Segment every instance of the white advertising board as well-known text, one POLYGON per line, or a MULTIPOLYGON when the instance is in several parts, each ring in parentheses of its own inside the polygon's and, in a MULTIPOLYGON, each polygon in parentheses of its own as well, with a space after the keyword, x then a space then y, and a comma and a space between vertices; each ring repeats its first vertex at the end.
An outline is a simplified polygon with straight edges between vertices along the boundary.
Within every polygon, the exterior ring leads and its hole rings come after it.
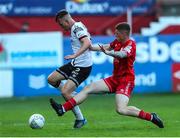
POLYGON ((4 69, 0 70, 0 97, 12 97, 13 95, 13 71, 9 69, 7 70, 2 70, 4 69))
POLYGON ((42 67, 56 67, 62 65, 63 59, 63 54, 62 45, 63 47, 62 33, 58 32, 46 32, 40 33, 35 32, 37 33, 26 33, 6 34, 0 34, 0 68, 11 68, 42 67))

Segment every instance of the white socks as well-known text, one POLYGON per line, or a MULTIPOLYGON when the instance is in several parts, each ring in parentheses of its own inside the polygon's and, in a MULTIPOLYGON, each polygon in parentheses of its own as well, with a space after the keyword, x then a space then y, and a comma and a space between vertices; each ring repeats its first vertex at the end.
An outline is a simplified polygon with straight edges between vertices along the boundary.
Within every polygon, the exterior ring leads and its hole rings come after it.
POLYGON ((76 105, 72 110, 72 111, 74 114, 77 120, 83 120, 84 119, 83 114, 82 114, 80 109, 79 106, 76 105))
MULTIPOLYGON (((83 120, 84 118, 82 113, 78 105, 76 105, 72 110, 72 111, 74 114, 77 120, 83 120)), ((73 97, 78 93, 74 91, 73 93, 72 91, 72 95, 73 97)))

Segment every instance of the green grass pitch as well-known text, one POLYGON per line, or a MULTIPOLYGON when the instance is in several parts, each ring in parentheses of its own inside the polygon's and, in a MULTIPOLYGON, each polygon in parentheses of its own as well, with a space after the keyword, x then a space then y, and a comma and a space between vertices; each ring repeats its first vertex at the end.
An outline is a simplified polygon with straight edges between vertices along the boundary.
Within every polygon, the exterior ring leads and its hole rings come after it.
MULTIPOLYGON (((175 136, 180 137, 180 94, 158 94, 136 95, 134 94, 130 101, 130 105, 133 105, 150 112, 157 112, 164 121, 165 129, 160 129, 154 125, 150 122, 142 120, 135 118, 122 116, 118 115, 115 111, 115 106, 114 95, 92 95, 80 106, 84 114, 88 121, 87 125, 80 129, 73 129, 74 119, 72 112, 68 112, 62 117, 58 117, 55 113, 51 108, 49 104, 49 97, 42 97, 20 98, 12 98, 0 99, 0 136, 3 137, 9 136, 10 137, 22 137, 20 136, 28 137, 28 136, 32 137, 36 136, 37 137, 75 137, 127 137, 139 137, 144 136, 149 137, 153 136, 162 137, 170 137, 175 136), (43 115, 46 120, 45 125, 43 129, 36 130, 32 129, 28 126, 28 118, 34 113, 39 113, 43 115)), ((62 98, 52 96, 57 100, 63 102, 62 98)))

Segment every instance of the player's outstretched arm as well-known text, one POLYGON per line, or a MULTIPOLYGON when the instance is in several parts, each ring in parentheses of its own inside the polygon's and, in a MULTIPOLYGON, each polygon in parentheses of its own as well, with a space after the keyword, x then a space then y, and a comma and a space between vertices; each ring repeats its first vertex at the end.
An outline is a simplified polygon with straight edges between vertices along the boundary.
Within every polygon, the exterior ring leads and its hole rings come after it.
POLYGON ((72 59, 77 57, 83 53, 88 49, 89 49, 90 45, 91 47, 91 41, 87 38, 89 37, 85 37, 80 40, 81 42, 81 47, 75 54, 71 55, 69 55, 65 56, 65 59, 72 59))
POLYGON ((119 51, 110 50, 110 51, 105 50, 104 53, 110 56, 120 58, 125 58, 131 55, 132 53, 132 46, 128 46, 124 48, 123 48, 119 51))
POLYGON ((104 53, 110 56, 115 57, 122 58, 126 58, 128 56, 127 52, 123 50, 117 51, 112 50, 110 51, 105 51, 104 53))
MULTIPOLYGON (((98 46, 92 46, 91 44, 90 49, 92 51, 101 51, 103 50, 99 47, 99 43, 98 46)), ((111 49, 110 44, 105 44, 101 45, 105 50, 110 50, 111 49)))

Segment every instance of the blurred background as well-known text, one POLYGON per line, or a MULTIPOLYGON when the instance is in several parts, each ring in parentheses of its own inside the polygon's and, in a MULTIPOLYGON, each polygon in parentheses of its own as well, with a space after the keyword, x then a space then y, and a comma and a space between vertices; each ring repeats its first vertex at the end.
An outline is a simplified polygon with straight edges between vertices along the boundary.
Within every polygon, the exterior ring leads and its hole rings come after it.
MULTIPOLYGON (((68 61, 64 61, 64 56, 71 53, 69 33, 63 31, 56 23, 54 17, 57 11, 64 9, 68 10, 75 20, 83 22, 86 26, 91 34, 93 43, 96 45, 98 43, 110 43, 114 38, 113 34, 115 25, 120 22, 128 22, 132 28, 132 38, 137 42, 137 55, 135 64, 136 80, 136 86, 133 93, 180 93, 180 0, 0 0, 0 98, 9 97, 20 97, 54 95, 59 95, 58 91, 47 84, 47 76, 54 70, 68 61)), ((91 82, 108 76, 112 74, 112 59, 102 53, 93 52, 93 59, 94 61, 93 70, 90 76, 76 91, 80 91, 83 87, 91 82)))

